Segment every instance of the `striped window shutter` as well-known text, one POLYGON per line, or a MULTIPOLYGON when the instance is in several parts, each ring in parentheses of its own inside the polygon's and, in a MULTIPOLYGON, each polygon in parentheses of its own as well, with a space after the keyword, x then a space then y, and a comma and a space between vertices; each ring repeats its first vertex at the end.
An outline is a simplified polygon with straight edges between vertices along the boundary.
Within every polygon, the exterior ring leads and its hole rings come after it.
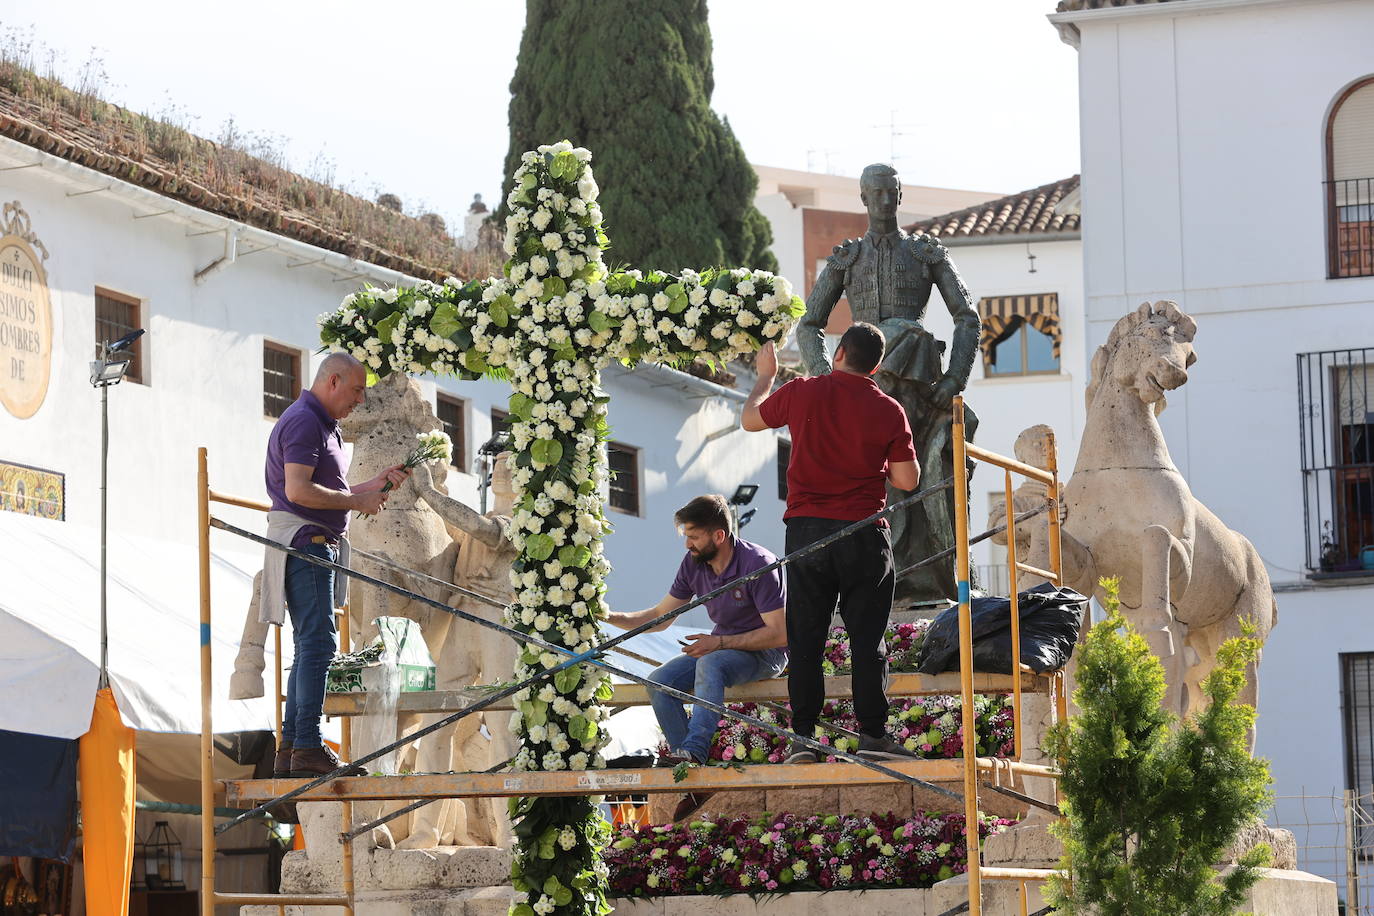
POLYGON ((1060 359, 1061 337, 1057 293, 982 298, 979 302, 978 310, 981 321, 980 346, 988 363, 995 364, 995 344, 1023 321, 1052 339, 1054 358, 1060 359))

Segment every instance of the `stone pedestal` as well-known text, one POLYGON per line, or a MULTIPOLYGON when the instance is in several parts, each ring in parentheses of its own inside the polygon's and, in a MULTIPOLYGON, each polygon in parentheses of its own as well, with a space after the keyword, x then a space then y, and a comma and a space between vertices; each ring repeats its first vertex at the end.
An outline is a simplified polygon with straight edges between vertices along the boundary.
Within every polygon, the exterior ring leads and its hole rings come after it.
MULTIPOLYGON (((493 846, 441 847, 426 850, 369 848, 363 838, 353 841, 356 916, 506 916, 514 891, 509 886, 511 852, 493 846)), ((283 861, 281 893, 342 894, 341 804, 332 802, 300 803, 299 812, 307 850, 289 852, 283 861)), ((340 908, 287 906, 288 916, 337 916, 340 908)), ((250 906, 240 908, 241 916, 279 916, 277 906, 250 906)))

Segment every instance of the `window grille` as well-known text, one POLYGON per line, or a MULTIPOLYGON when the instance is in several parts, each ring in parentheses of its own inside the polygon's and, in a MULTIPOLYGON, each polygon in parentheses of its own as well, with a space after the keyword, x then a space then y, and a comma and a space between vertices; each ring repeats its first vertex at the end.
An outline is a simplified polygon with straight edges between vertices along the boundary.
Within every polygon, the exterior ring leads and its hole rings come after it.
MULTIPOLYGON (((141 304, 139 300, 97 287, 95 291, 95 357, 100 359, 102 343, 113 343, 142 326, 140 322, 141 304)), ((140 337, 131 348, 133 356, 125 373, 124 380, 141 384, 145 383, 143 360, 144 337, 140 337)))
POLYGON ((278 418, 300 395, 301 358, 299 350, 264 340, 263 359, 263 406, 265 417, 278 418))

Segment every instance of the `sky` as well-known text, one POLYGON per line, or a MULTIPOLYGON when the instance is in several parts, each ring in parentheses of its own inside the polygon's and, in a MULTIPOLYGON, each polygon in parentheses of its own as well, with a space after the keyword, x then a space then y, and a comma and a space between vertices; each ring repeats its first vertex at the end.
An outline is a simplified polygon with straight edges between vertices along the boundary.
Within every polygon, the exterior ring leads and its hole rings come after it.
MULTIPOLYGON (((49 60, 70 84, 84 72, 103 75, 103 98, 149 114, 171 113, 200 135, 216 138, 229 118, 240 130, 272 138, 297 171, 332 173, 336 183, 370 198, 382 190, 400 195, 408 212, 435 211, 457 226, 476 193, 493 202, 501 192, 510 84, 524 22, 524 4, 516 0, 393 0, 389 3, 240 0, 230 5, 161 0, 0 0, 0 42, 33 45, 41 67, 49 60)), ((1011 193, 1066 177, 1078 171, 1077 56, 1045 19, 1053 0, 849 0, 843 4, 806 0, 715 0, 710 5, 715 83, 713 109, 728 118, 750 161, 758 164, 856 176, 869 161, 895 161, 906 183, 1011 193)))

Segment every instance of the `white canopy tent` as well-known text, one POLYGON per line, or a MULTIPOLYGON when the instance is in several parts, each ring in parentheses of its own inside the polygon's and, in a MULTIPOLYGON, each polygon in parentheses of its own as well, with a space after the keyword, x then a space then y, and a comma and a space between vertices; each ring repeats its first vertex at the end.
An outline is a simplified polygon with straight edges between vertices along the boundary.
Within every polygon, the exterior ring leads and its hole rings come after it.
MULTIPOLYGON (((0 513, 0 684, 0 729, 65 738, 77 738, 88 729, 99 674, 99 530, 9 513, 0 513)), ((162 541, 113 533, 108 541, 108 618, 110 679, 125 722, 140 731, 191 734, 200 732, 199 601, 198 562, 195 543, 162 541)), ((253 544, 227 544, 212 540, 212 591, 215 623, 212 634, 214 730, 218 733, 273 729, 271 699, 227 700, 227 685, 260 556, 253 544)), ((612 738, 607 757, 653 747, 658 741, 651 709, 628 710, 608 722, 612 738)), ((635 638, 626 647, 664 661, 679 653, 678 638, 696 628, 675 626, 635 638)), ((643 676, 650 667, 613 652, 607 660, 643 676)), ((274 661, 269 643, 267 664, 269 692, 274 661)), ((289 637, 283 654, 289 666, 289 637)))

